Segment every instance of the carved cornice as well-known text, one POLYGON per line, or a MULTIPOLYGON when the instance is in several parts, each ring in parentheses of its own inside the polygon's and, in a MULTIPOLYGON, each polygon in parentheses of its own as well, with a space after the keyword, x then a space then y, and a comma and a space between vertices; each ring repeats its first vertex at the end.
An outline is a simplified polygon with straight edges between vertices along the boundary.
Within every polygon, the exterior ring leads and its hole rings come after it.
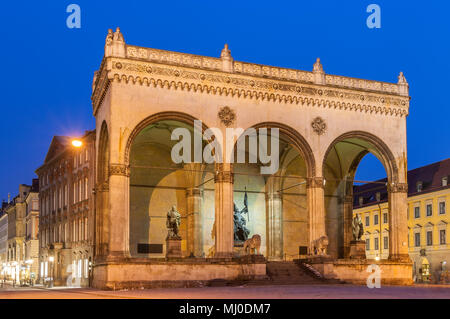
POLYGON ((109 169, 109 176, 116 175, 129 177, 130 173, 129 166, 122 164, 110 164, 109 169))
POLYGON ((389 193, 407 193, 408 191, 408 184, 406 183, 388 183, 387 188, 389 193))
MULTIPOLYGON (((398 116, 407 116, 409 107, 409 97, 399 95, 394 92, 380 92, 365 88, 362 83, 351 88, 339 87, 330 80, 330 85, 316 85, 308 81, 290 79, 282 77, 252 76, 245 76, 238 71, 233 73, 223 72, 216 68, 206 68, 201 64, 188 68, 182 63, 175 65, 168 63, 164 65, 150 62, 144 62, 140 59, 135 60, 119 58, 107 58, 107 63, 103 62, 96 78, 94 92, 92 96, 94 116, 109 87, 110 82, 131 84, 209 94, 276 102, 280 103, 304 105, 353 111, 367 112, 398 116)), ((396 87, 396 84, 388 84, 396 87)), ((359 80, 354 79, 357 84, 359 80)))

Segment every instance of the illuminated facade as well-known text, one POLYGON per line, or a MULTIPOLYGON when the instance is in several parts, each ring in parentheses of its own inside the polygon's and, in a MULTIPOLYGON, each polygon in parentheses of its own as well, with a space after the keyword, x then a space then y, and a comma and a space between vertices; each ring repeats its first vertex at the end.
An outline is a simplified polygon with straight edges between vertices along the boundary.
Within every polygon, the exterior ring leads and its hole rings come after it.
MULTIPOLYGON (((450 261, 449 225, 450 217, 448 206, 450 202, 450 187, 448 183, 450 176, 450 158, 442 161, 408 171, 408 248, 409 254, 413 262, 413 274, 417 282, 448 282, 448 269, 447 265, 450 261)), ((354 214, 360 214, 364 225, 364 234, 363 238, 366 242, 366 255, 368 259, 387 259, 389 252, 389 209, 384 179, 373 184, 358 186, 354 188, 354 214)))
MULTIPOLYGON (((119 28, 114 32, 110 29, 106 37, 104 55, 98 71, 94 74, 92 99, 93 113, 96 119, 96 236, 93 286, 114 289, 121 287, 149 286, 162 280, 183 285, 220 278, 234 279, 243 276, 266 276, 266 260, 290 260, 301 257, 318 257, 317 242, 328 240, 327 253, 329 264, 325 265, 317 258, 319 268, 333 271, 323 275, 358 282, 366 282, 365 267, 354 267, 355 261, 348 259, 351 242, 352 198, 352 180, 361 158, 370 152, 381 160, 387 172, 389 183, 389 199, 393 218, 388 220, 397 235, 390 238, 389 251, 390 261, 382 266, 385 280, 391 283, 410 283, 411 264, 407 248, 406 120, 409 110, 408 83, 401 72, 396 83, 370 81, 326 74, 319 58, 314 64, 312 72, 234 61, 227 44, 217 58, 153 49, 127 44, 119 28), (175 142, 170 136, 177 127, 193 132, 195 120, 203 122, 200 129, 203 133, 214 127, 225 137, 227 129, 279 129, 279 170, 273 174, 260 174, 261 163, 210 163, 202 160, 175 164, 170 154, 175 142), (250 259, 239 254, 239 248, 233 237, 234 202, 241 210, 247 193, 250 215, 246 222, 251 235, 260 234, 262 258, 250 259), (175 204, 180 213, 181 259, 166 260, 166 212, 175 204)), ((218 142, 217 151, 227 155, 227 144, 218 142)), ((239 133, 232 141, 232 147, 243 134, 239 133)), ((255 152, 247 147, 245 151, 248 156, 255 152)))
POLYGON ((55 136, 52 141, 43 165, 36 170, 40 180, 39 251, 39 278, 42 283, 51 283, 55 285, 70 286, 88 286, 90 278, 90 264, 93 258, 94 224, 93 211, 94 199, 93 190, 94 186, 93 182, 95 150, 94 152, 95 131, 89 131, 80 139, 82 145, 73 146, 73 137, 55 136))

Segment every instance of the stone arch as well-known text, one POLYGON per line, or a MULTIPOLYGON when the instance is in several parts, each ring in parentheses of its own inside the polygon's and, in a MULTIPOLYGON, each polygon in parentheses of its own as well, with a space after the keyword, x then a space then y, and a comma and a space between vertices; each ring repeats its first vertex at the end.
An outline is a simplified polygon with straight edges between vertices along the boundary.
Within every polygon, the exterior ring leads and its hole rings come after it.
POLYGON ((329 247, 332 255, 339 258, 348 258, 350 249, 350 241, 352 240, 351 227, 351 221, 353 217, 353 184, 356 171, 362 159, 369 153, 373 154, 382 164, 387 174, 387 179, 389 183, 397 183, 399 178, 398 167, 393 153, 383 140, 376 136, 370 133, 362 131, 350 131, 339 136, 332 141, 328 147, 322 160, 322 173, 326 180, 325 193, 326 223, 327 233, 330 237, 330 243, 329 247))
MULTIPOLYGON (((288 125, 277 122, 260 122, 246 129, 252 128, 256 129, 263 128, 278 128, 281 133, 288 137, 290 141, 293 145, 299 152, 301 156, 305 161, 306 165, 307 177, 314 177, 316 173, 316 164, 314 154, 312 149, 306 139, 296 130, 288 125)), ((234 146, 236 146, 236 142, 234 146)))
MULTIPOLYGON (((194 125, 194 121, 198 119, 186 113, 179 112, 173 111, 167 111, 154 114, 146 118, 137 124, 132 131, 128 137, 125 149, 124 156, 124 161, 125 165, 129 165, 131 147, 135 138, 143 129, 149 125, 160 121, 169 120, 179 121, 187 124, 194 125)), ((202 121, 202 132, 209 128, 203 122, 202 121)))
MULTIPOLYGON (((378 137, 370 133, 362 131, 351 131, 341 135, 332 141, 328 147, 323 157, 322 162, 322 174, 325 167, 325 163, 327 159, 329 154, 333 148, 336 144, 350 138, 357 138, 368 142, 374 146, 379 153, 374 155, 380 160, 385 168, 389 182, 398 182, 398 167, 394 156, 392 152, 388 146, 378 137)), ((357 167, 359 163, 367 152, 363 155, 359 154, 355 159, 352 164, 352 169, 355 173, 357 167)))
POLYGON ((103 121, 101 126, 99 140, 98 155, 98 159, 97 182, 102 183, 107 182, 109 173, 109 136, 108 129, 107 125, 105 121, 103 121))

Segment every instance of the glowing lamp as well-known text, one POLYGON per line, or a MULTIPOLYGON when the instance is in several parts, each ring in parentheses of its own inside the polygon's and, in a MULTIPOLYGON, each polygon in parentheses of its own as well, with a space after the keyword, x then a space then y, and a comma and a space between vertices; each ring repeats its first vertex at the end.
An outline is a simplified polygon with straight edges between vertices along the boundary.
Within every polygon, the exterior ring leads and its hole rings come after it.
POLYGON ((82 146, 82 144, 83 144, 81 140, 73 140, 72 143, 73 146, 78 148, 82 146))

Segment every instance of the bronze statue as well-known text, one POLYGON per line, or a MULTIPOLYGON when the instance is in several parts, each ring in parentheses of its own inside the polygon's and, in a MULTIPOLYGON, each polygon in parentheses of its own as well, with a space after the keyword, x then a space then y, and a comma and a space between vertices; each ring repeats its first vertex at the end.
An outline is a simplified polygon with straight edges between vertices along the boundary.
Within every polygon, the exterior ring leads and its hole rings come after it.
POLYGON ((166 226, 168 230, 168 234, 167 238, 170 239, 182 239, 179 235, 179 229, 181 216, 177 210, 176 209, 176 205, 173 205, 171 209, 167 212, 167 215, 166 226))
POLYGON ((361 240, 363 233, 363 225, 361 217, 359 214, 355 214, 357 215, 353 218, 352 225, 352 227, 353 239, 357 241, 361 240))

